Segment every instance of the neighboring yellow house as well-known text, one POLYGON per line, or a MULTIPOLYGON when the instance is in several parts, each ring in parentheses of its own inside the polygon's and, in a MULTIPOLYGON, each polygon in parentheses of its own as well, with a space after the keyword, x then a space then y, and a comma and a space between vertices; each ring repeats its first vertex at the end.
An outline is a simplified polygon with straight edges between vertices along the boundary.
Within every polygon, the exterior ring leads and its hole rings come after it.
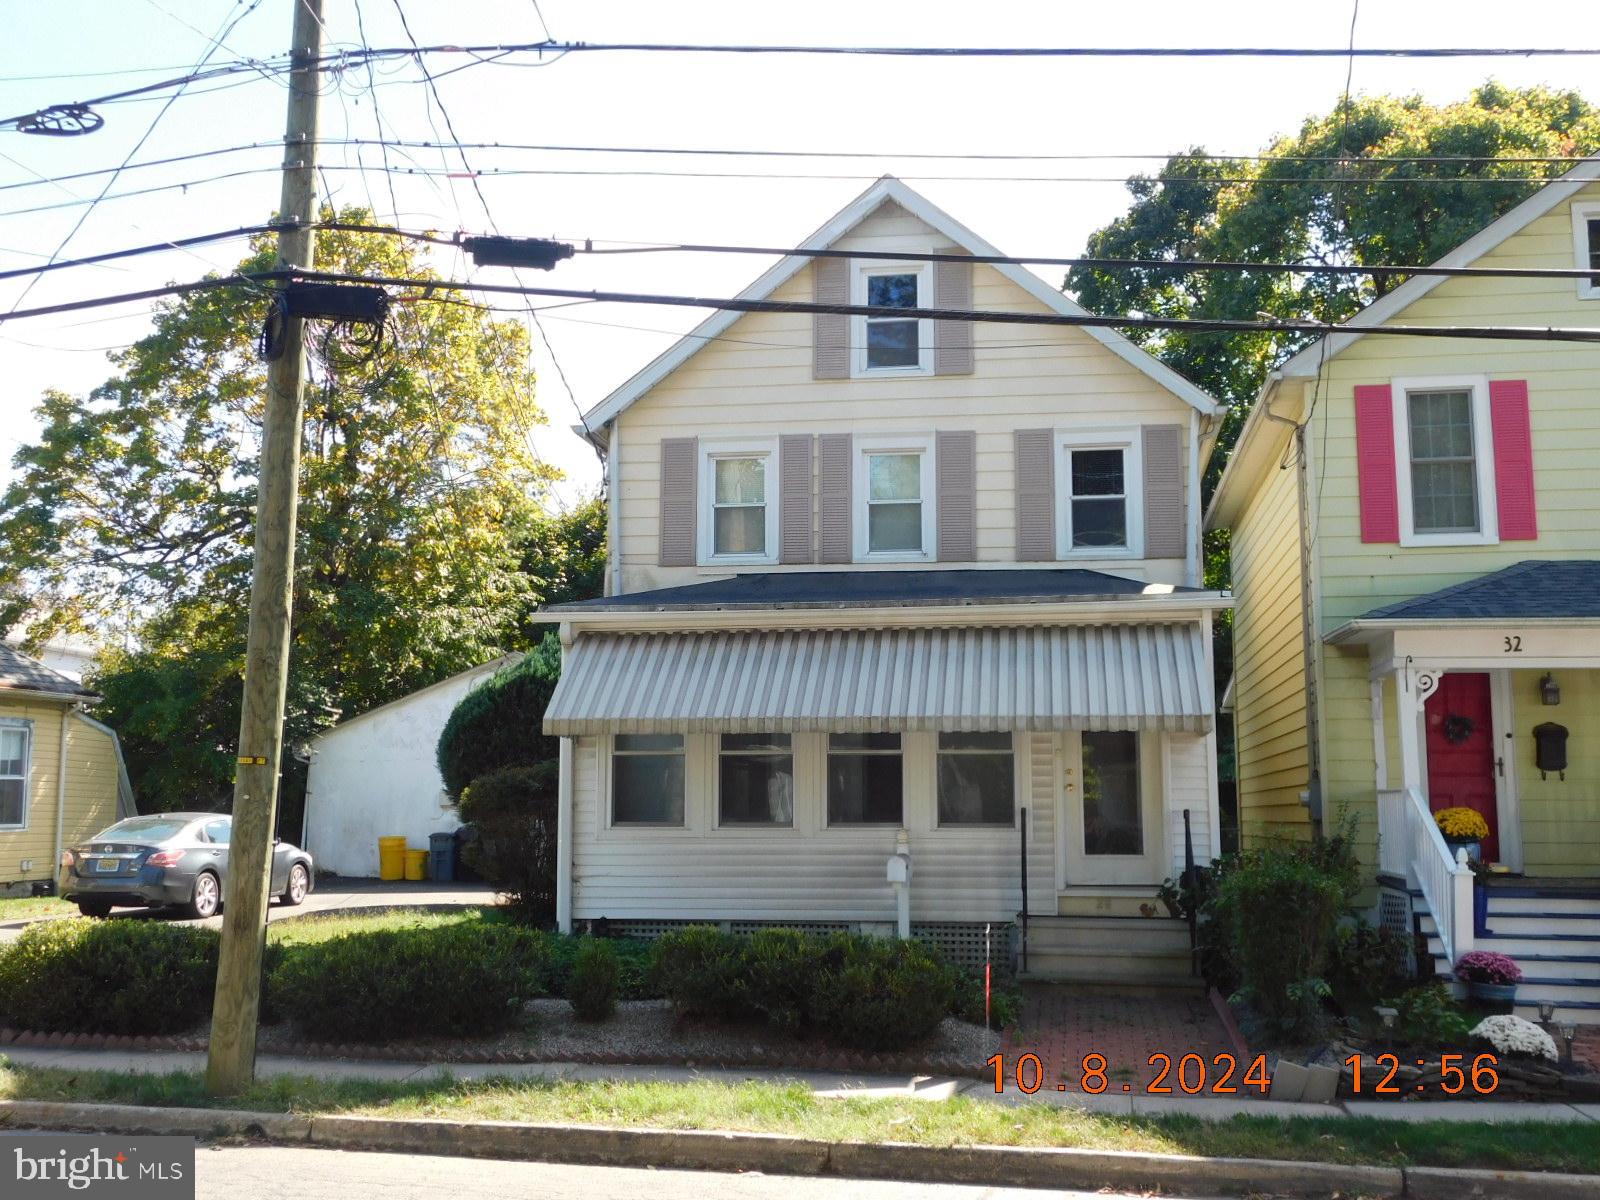
POLYGON ((1306 836, 1347 808, 1360 816, 1363 860, 1380 868, 1388 908, 1403 915, 1408 892, 1444 964, 1476 945, 1524 959, 1523 999, 1550 998, 1577 1019, 1600 1019, 1600 653, 1600 345, 1576 342, 1408 337, 1363 332, 1382 325, 1600 327, 1600 285, 1575 273, 1600 268, 1600 163, 1589 158, 1440 260, 1439 267, 1554 268, 1566 278, 1414 277, 1276 370, 1260 393, 1207 515, 1208 527, 1232 529, 1239 816, 1246 845, 1273 834, 1306 836), (1491 830, 1482 855, 1505 870, 1490 890, 1489 935, 1473 925, 1471 876, 1438 837, 1430 812, 1456 804, 1479 810, 1491 830))
POLYGON ((89 838, 118 819, 135 812, 133 797, 115 732, 84 714, 82 706, 98 699, 88 688, 7 646, 0 643, 0 894, 34 892, 52 885, 63 845, 89 838))

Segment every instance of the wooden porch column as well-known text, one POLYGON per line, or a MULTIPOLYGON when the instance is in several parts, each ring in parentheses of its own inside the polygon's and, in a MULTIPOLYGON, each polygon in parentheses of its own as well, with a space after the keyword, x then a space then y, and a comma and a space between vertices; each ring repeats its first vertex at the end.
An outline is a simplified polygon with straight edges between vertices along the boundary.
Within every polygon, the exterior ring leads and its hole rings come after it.
POLYGON ((1420 720, 1426 700, 1436 690, 1440 673, 1436 668, 1419 666, 1407 660, 1399 665, 1392 674, 1395 683, 1397 702, 1397 723, 1401 763, 1400 787, 1425 792, 1420 729, 1420 720))

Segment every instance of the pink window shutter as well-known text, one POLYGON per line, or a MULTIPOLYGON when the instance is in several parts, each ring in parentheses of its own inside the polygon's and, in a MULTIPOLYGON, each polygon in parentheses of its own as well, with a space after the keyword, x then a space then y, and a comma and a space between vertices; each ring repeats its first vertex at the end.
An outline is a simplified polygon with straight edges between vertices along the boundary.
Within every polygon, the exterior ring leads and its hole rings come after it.
POLYGON ((1399 539, 1399 520, 1392 388, 1388 385, 1365 385, 1355 387, 1356 443, 1361 539, 1365 543, 1397 543, 1399 539))
POLYGON ((1528 386, 1526 380, 1494 380, 1489 383, 1491 422, 1493 439, 1500 540, 1534 540, 1538 537, 1528 386))

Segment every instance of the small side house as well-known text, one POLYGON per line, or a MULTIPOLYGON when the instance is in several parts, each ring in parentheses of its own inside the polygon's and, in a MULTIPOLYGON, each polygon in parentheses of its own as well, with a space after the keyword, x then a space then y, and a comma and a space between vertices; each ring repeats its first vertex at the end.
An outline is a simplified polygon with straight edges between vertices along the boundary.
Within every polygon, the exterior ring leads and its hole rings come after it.
POLYGON ((99 699, 90 689, 8 645, 0 644, 0 894, 26 894, 51 889, 63 846, 87 839, 135 810, 133 795, 115 732, 85 714, 82 707, 99 699))
POLYGON ((302 843, 313 855, 319 868, 350 877, 377 877, 379 870, 377 839, 383 836, 404 836, 412 848, 426 848, 431 833, 453 831, 462 823, 447 793, 436 763, 436 747, 445 723, 462 697, 503 668, 522 659, 518 652, 478 665, 337 725, 312 741, 302 843))

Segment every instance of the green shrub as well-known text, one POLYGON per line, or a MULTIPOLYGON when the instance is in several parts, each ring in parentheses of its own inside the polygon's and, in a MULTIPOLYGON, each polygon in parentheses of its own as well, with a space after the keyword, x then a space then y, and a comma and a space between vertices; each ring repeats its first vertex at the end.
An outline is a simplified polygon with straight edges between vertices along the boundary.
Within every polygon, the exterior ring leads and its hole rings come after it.
MULTIPOLYGON (((654 981, 651 967, 652 957, 652 943, 641 939, 596 936, 609 945, 618 963, 618 1000, 660 999, 662 993, 654 981)), ((570 981, 584 938, 564 935, 549 935, 547 943, 550 954, 548 988, 550 994, 565 997, 570 996, 570 981)))
POLYGON ((713 1019, 758 1019, 784 1033, 813 1032, 854 1048, 882 1050, 897 1048, 927 1037, 950 1012, 956 1001, 955 972, 922 943, 846 934, 819 936, 773 928, 745 940, 708 926, 695 926, 667 935, 655 942, 654 971, 659 985, 681 1015, 713 1019))
POLYGON ((955 993, 949 969, 930 949, 918 942, 838 934, 828 939, 820 968, 813 981, 808 1006, 809 1023, 845 1045, 870 1050, 896 1049, 927 1037, 951 1011, 955 993))
POLYGON ((756 932, 740 947, 743 963, 739 984, 742 1000, 771 1027, 786 1034, 797 1034, 805 1022, 816 973, 822 963, 824 944, 821 939, 794 929, 770 928, 756 932))
POLYGON ((526 766, 556 760, 560 740, 540 733, 544 714, 560 674, 560 640, 551 632, 519 662, 505 668, 466 695, 453 710, 442 731, 436 749, 437 765, 449 795, 458 799, 478 778, 509 767, 526 766))
POLYGON ((102 921, 67 919, 37 923, 25 929, 12 944, 0 948, 0 1022, 18 1029, 135 1035, 154 1035, 187 1031, 206 1021, 211 1012, 219 936, 213 930, 148 921, 102 921))
POLYGON ((592 938, 582 938, 579 945, 567 987, 567 998, 576 1017, 584 1021, 602 1021, 612 1015, 616 1008, 621 964, 616 951, 608 941, 592 938))
POLYGON ((462 795, 459 806, 462 819, 475 825, 478 836, 463 851, 470 866, 505 895, 507 904, 518 918, 543 927, 554 923, 558 809, 558 764, 548 761, 534 766, 506 767, 475 779, 462 795))
POLYGON ((1348 1015, 1370 1008, 1382 997, 1398 994, 1415 980, 1409 965, 1409 938, 1395 931, 1370 925, 1360 918, 1337 927, 1330 949, 1327 977, 1336 1003, 1348 1015))
POLYGON ((379 1041, 422 1036, 478 1036, 501 1031, 520 1020, 522 1002, 545 993, 549 955, 544 934, 514 925, 476 923, 354 933, 320 942, 287 947, 268 980, 275 1007, 309 1037, 332 1040, 379 1041))
POLYGON ((1404 1043, 1458 1049, 1466 1046, 1474 1023, 1442 982, 1436 981, 1406 992, 1390 1004, 1397 1009, 1396 1032, 1404 1043))
POLYGON ((655 983, 680 1015, 719 1020, 732 1019, 750 1015, 746 992, 742 984, 745 967, 740 940, 711 926, 689 926, 664 935, 653 944, 652 972, 655 983))

